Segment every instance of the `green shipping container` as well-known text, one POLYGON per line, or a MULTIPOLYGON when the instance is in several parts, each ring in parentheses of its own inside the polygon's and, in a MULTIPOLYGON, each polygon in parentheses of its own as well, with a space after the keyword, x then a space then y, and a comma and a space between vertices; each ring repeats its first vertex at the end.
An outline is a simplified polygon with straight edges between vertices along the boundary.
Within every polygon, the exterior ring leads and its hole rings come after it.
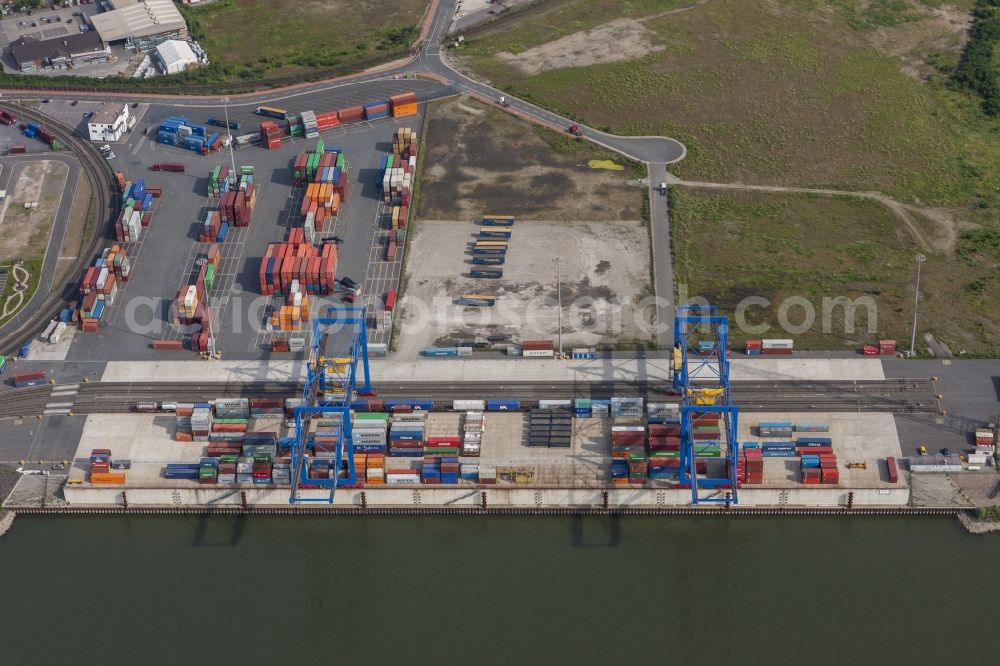
POLYGON ((209 264, 206 270, 205 281, 205 285, 208 290, 212 289, 214 281, 215 270, 215 266, 213 264, 209 264))
POLYGON ((390 416, 389 413, 375 412, 356 412, 353 417, 357 420, 371 420, 388 421, 390 416))
POLYGON ((323 139, 318 139, 316 146, 315 153, 322 154, 325 150, 325 143, 323 139))
POLYGON ((346 170, 346 161, 344 155, 340 154, 337 159, 336 166, 342 170, 342 171, 346 170))

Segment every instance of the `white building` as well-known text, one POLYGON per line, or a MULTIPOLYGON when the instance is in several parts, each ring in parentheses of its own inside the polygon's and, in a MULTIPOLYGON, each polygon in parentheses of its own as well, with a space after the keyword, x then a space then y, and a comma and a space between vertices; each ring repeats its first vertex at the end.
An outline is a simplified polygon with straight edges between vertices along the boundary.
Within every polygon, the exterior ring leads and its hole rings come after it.
POLYGON ((185 71, 189 65, 197 64, 198 60, 190 45, 186 41, 174 40, 168 40, 158 45, 155 50, 157 60, 161 71, 167 74, 173 74, 185 71))
POLYGON ((88 129, 90 141, 117 141, 127 132, 129 117, 129 108, 127 104, 121 103, 109 103, 103 105, 88 121, 88 129))

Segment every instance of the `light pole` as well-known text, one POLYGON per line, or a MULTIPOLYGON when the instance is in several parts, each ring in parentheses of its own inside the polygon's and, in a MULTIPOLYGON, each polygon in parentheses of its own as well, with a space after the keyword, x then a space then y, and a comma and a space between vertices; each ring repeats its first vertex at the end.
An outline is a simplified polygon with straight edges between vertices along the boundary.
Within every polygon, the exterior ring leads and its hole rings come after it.
POLYGON ((553 260, 555 262, 557 270, 557 297, 558 319, 558 348, 559 358, 562 358, 563 354, 562 329, 562 315, 561 292, 561 265, 563 258, 561 257, 554 257, 553 260))
POLYGON ((222 98, 222 101, 224 105, 224 111, 227 131, 229 139, 229 150, 231 159, 232 173, 232 178, 238 182, 238 176, 236 172, 235 159, 233 149, 233 138, 231 133, 231 129, 228 117, 228 103, 231 99, 227 96, 222 98))
POLYGON ((914 356, 915 352, 915 343, 919 297, 920 279, 922 262, 923 264, 926 260, 926 256, 922 254, 917 254, 915 258, 917 263, 917 271, 914 308, 913 323, 911 338, 911 344, 909 354, 910 357, 914 356))

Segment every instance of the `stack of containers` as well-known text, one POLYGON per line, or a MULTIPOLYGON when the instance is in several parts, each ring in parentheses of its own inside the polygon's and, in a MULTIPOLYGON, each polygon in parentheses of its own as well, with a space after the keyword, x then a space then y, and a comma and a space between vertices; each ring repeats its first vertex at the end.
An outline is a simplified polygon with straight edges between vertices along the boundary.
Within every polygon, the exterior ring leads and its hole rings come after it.
POLYGON ((746 355, 751 356, 761 355, 762 351, 762 340, 747 340, 746 342, 745 351, 746 355))
POLYGON ((271 481, 273 484, 290 485, 291 481, 291 467, 290 462, 273 460, 271 466, 271 481))
POLYGON ((277 149, 281 149, 282 139, 284 133, 275 121, 268 120, 260 123, 259 127, 260 129, 261 141, 267 150, 277 149))
POLYGON ((137 204, 134 199, 128 198, 115 223, 115 237, 118 242, 138 242, 140 238, 144 217, 141 209, 141 205, 137 204))
POLYGON ((793 354, 793 340, 789 339, 765 339, 761 341, 762 355, 789 355, 793 354))
POLYGON ((251 418, 265 418, 271 416, 281 416, 284 414, 283 401, 281 398, 269 398, 259 397, 257 398, 250 398, 248 404, 251 418))
POLYGON ((120 485, 125 483, 125 475, 121 473, 115 473, 111 472, 111 452, 107 449, 93 449, 90 456, 90 483, 95 484, 120 485))
MULTIPOLYGON (((256 199, 256 187, 251 183, 246 190, 231 190, 222 195, 219 210, 222 222, 227 224, 231 227, 245 227, 249 225, 256 199)), ((243 167, 252 169, 254 167, 243 167)))
POLYGON ((85 271, 79 291, 81 298, 79 312, 83 330, 94 332, 107 307, 114 303, 119 289, 119 282, 126 282, 130 274, 130 265, 124 252, 117 246, 104 250, 93 266, 85 271))
POLYGON ((681 427, 678 405, 661 403, 649 403, 648 408, 648 440, 647 447, 649 458, 649 477, 654 480, 668 480, 676 477, 680 462, 681 436, 681 427))
POLYGON ((266 453, 254 453, 252 460, 252 480, 255 485, 266 485, 272 483, 272 475, 273 455, 266 453))
POLYGON ((157 141, 162 144, 176 146, 204 154, 206 155, 211 145, 207 140, 208 133, 206 126, 190 123, 184 116, 170 116, 159 126, 157 134, 157 141))
POLYGON ((229 224, 222 222, 220 212, 217 210, 206 211, 201 227, 198 238, 198 242, 223 242, 227 236, 229 224))
POLYGON ((218 460, 215 458, 207 457, 200 460, 199 467, 199 472, 198 477, 199 483, 213 485, 218 483, 218 460))
POLYGON ((389 117, 390 112, 388 100, 383 100, 385 101, 374 102, 363 105, 365 118, 367 120, 375 120, 389 117))
POLYGON ((229 167, 224 165, 216 165, 213 169, 210 175, 208 183, 208 196, 217 198, 229 191, 231 184, 231 176, 229 167))
POLYGON ((269 244, 260 265, 259 276, 261 293, 265 295, 286 294, 290 293, 292 282, 297 280, 307 294, 328 295, 334 288, 334 278, 337 262, 337 247, 333 244, 324 244, 321 249, 304 242, 304 230, 300 227, 290 229, 289 242, 269 244))
POLYGON ((408 92, 397 95, 390 96, 389 101, 394 118, 408 117, 417 114, 417 106, 418 102, 416 94, 412 92, 408 92))
POLYGON ((644 399, 640 397, 616 397, 611 399, 610 406, 610 415, 614 418, 621 418, 638 419, 643 416, 644 399))
POLYGON ((616 486, 626 486, 633 482, 644 483, 648 474, 648 465, 645 453, 646 427, 629 418, 621 422, 617 422, 611 428, 611 470, 612 484, 616 486))
POLYGON ((574 402, 574 417, 579 418, 589 418, 593 417, 592 400, 588 398, 577 398, 574 402))
POLYGON ((293 280, 286 296, 285 304, 281 306, 272 314, 271 325, 273 330, 290 331, 300 330, 303 324, 309 321, 310 315, 310 307, 308 297, 303 291, 301 285, 298 280, 293 280))
POLYGON ((761 448, 755 444, 745 443, 742 449, 737 477, 738 482, 753 485, 759 485, 763 483, 763 452, 761 448))
POLYGON ((469 411, 464 414, 463 425, 462 455, 467 456, 477 457, 481 455, 482 440, 484 432, 484 415, 482 411, 469 411))
POLYGON ((417 134, 410 128, 400 128, 393 135, 393 153, 383 159, 382 166, 380 171, 384 202, 398 206, 400 210, 393 215, 398 221, 398 228, 405 228, 408 221, 410 200, 412 191, 413 175, 416 169, 417 157, 417 134))
POLYGON ((190 416, 190 422, 193 441, 202 441, 207 442, 212 429, 213 421, 211 406, 206 403, 200 403, 193 406, 190 416))
POLYGON ((175 411, 176 415, 176 426, 174 439, 177 441, 189 442, 193 441, 193 433, 192 429, 191 418, 193 411, 193 407, 189 406, 184 406, 178 405, 175 411))
POLYGON ((220 484, 224 484, 231 485, 236 483, 237 479, 237 474, 239 455, 228 455, 222 455, 219 459, 217 481, 220 484))
POLYGON ((418 412, 393 414, 390 426, 388 456, 393 457, 422 457, 424 453, 424 435, 426 427, 426 412, 416 411, 418 412))
POLYGON ((479 482, 479 462, 464 462, 460 464, 460 480, 475 483, 479 482))
POLYGON ((301 115, 301 120, 303 131, 305 138, 317 138, 319 129, 316 114, 310 110, 308 111, 303 111, 301 115))
POLYGON ((304 133, 304 129, 299 115, 288 113, 285 119, 287 123, 285 130, 286 136, 297 137, 302 137, 304 133))

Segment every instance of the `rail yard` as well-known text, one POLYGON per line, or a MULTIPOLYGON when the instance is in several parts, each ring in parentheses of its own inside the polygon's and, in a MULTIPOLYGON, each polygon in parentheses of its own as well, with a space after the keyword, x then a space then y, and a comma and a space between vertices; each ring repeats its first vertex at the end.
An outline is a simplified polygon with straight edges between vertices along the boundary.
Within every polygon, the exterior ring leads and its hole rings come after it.
POLYGON ((854 354, 797 351, 793 334, 731 344, 729 319, 714 304, 675 304, 665 183, 657 176, 685 154, 681 143, 662 137, 615 137, 501 93, 450 68, 440 51, 456 4, 440 1, 427 19, 424 40, 408 62, 343 80, 217 99, 128 96, 136 127, 104 148, 82 139, 78 108, 97 108, 99 96, 82 91, 2 105, 9 116, 76 160, 95 192, 96 231, 60 285, 50 272, 22 316, 0 328, 6 367, 0 392, 0 459, 24 474, 4 506, 14 511, 267 509, 306 513, 321 508, 584 510, 744 507, 911 508, 920 479, 935 474, 995 476, 1000 363, 973 359, 910 360, 896 342, 868 335, 854 354), (513 132, 534 131, 532 142, 510 150, 513 132), (619 319, 614 335, 599 327, 619 319))

